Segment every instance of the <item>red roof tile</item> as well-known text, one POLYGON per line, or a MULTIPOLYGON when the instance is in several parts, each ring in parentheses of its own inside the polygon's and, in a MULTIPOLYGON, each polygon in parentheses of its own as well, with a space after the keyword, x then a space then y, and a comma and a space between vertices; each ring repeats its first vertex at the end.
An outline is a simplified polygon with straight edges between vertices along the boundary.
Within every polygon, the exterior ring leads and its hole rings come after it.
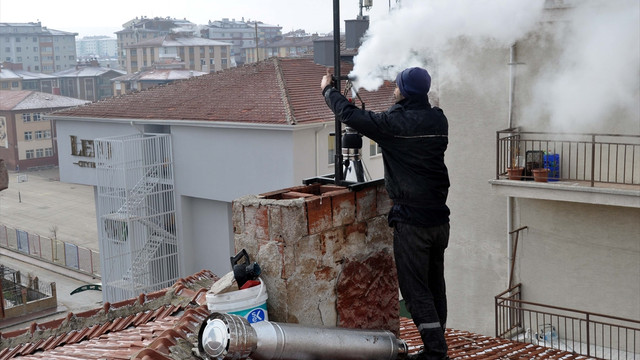
MULTIPOLYGON (((21 356, 25 359, 49 359, 53 360, 90 359, 130 359, 145 360, 196 359, 191 350, 197 347, 197 334, 201 324, 209 314, 205 298, 201 296, 201 289, 208 289, 217 277, 206 270, 189 277, 181 279, 171 288, 165 290, 165 295, 140 296, 132 302, 120 302, 118 307, 103 306, 90 317, 71 315, 61 321, 33 325, 28 329, 0 335, 0 360, 21 356), (23 341, 11 342, 13 335, 23 341), (58 328, 51 328, 52 324, 59 324, 58 328), (117 312, 117 317, 108 317, 117 312), (197 298, 200 302, 192 302, 197 298)), ((587 359, 587 357, 531 344, 519 343, 463 331, 448 329, 445 334, 451 359, 587 359)), ((419 333, 410 319, 400 318, 400 337, 408 343, 410 354, 419 351, 422 345, 419 333)))
MULTIPOLYGON (((273 58, 264 61, 151 88, 143 91, 107 99, 72 109, 58 111, 53 115, 65 117, 129 119, 191 120, 275 124, 286 125, 327 121, 333 121, 334 117, 322 98, 319 85, 326 68, 316 64, 310 59, 283 59, 273 58)), ((388 108, 392 103, 393 84, 388 83, 376 92, 362 91, 361 96, 369 109, 379 111, 388 108)), ((343 64, 344 74, 348 73, 350 65, 343 64)))

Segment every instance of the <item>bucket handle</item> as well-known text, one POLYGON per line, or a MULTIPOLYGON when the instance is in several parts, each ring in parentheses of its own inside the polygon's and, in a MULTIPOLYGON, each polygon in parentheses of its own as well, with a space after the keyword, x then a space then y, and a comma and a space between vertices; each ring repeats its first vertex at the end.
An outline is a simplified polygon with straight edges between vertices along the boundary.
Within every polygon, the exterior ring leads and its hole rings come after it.
POLYGON ((260 282, 260 289, 257 296, 256 297, 257 300, 260 296, 262 292, 264 287, 264 283, 260 277, 258 277, 258 278, 260 282))

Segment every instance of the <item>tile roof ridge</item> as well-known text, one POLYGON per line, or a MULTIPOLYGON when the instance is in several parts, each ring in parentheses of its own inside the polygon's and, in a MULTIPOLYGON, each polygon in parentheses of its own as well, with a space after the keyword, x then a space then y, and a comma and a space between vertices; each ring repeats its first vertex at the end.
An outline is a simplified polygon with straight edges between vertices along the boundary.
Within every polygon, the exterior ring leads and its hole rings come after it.
POLYGON ((283 72, 282 67, 283 62, 278 57, 274 57, 273 60, 275 66, 277 82, 278 82, 279 90, 282 100, 284 106, 284 110, 287 124, 292 125, 298 124, 295 117, 293 107, 291 103, 291 99, 283 72))

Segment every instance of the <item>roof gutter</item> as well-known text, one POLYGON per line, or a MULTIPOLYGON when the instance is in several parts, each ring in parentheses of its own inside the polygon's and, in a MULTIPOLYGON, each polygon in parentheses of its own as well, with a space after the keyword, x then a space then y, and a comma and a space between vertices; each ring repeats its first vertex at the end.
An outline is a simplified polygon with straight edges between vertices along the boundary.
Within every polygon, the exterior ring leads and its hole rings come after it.
POLYGON ((247 123, 241 122, 219 121, 187 120, 167 119, 139 119, 115 118, 72 117, 49 115, 43 117, 46 119, 60 121, 85 121, 96 122, 119 123, 125 124, 133 126, 138 125, 147 125, 151 124, 156 125, 186 126, 193 127, 216 128, 235 129, 275 130, 286 131, 295 131, 300 130, 321 128, 326 126, 324 121, 310 124, 294 124, 296 125, 281 124, 247 123))

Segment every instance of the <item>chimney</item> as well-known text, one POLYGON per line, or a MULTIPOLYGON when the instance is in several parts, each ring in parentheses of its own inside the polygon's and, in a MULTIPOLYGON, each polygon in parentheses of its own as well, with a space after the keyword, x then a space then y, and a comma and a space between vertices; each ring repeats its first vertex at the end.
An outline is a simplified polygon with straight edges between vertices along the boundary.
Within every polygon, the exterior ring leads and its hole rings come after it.
POLYGON ((393 251, 393 233, 387 222, 387 215, 392 204, 381 181, 368 184, 354 191, 343 186, 314 184, 290 188, 256 196, 247 196, 233 201, 233 226, 236 252, 245 248, 262 269, 262 277, 269 295, 267 302, 269 320, 313 326, 333 326, 368 329, 385 329, 397 334, 399 329, 399 309, 398 288, 393 251))
POLYGON ((369 21, 368 17, 363 19, 345 20, 346 42, 346 49, 357 49, 362 43, 362 39, 364 35, 368 29, 369 25, 369 21))
POLYGON ((332 37, 325 37, 323 38, 318 38, 313 41, 314 53, 314 63, 325 66, 330 67, 334 66, 334 42, 332 37))

